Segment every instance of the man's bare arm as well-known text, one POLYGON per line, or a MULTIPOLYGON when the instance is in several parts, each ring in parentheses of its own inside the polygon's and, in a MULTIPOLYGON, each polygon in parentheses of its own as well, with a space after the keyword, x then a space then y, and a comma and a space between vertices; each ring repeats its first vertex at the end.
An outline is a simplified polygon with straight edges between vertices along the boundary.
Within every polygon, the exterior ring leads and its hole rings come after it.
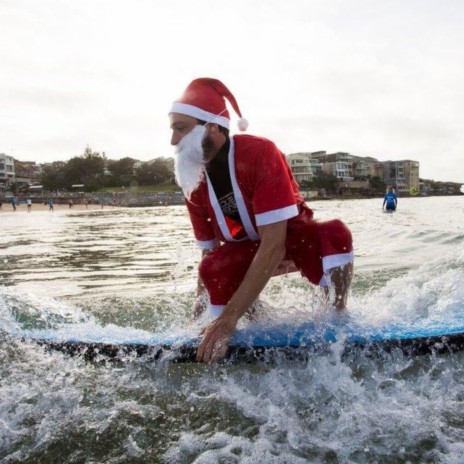
POLYGON ((285 274, 296 272, 298 271, 298 269, 293 261, 294 260, 288 260, 284 259, 277 267, 273 273, 273 277, 285 274))
POLYGON ((240 318, 257 298, 285 256, 287 220, 257 228, 261 241, 259 248, 241 284, 218 318, 205 328, 202 340, 197 353, 197 359, 206 363, 215 361, 224 356, 227 350, 228 342, 240 318))

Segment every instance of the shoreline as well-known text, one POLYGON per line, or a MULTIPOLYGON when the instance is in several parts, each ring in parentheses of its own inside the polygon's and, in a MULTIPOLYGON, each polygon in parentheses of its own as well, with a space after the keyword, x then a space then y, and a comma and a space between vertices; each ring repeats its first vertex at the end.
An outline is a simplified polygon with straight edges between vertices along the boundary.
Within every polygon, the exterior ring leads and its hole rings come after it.
POLYGON ((5 213, 23 213, 46 212, 50 212, 50 213, 66 211, 70 212, 75 211, 84 211, 113 209, 119 206, 105 205, 102 209, 101 205, 93 204, 89 204, 88 206, 80 204, 76 204, 71 208, 66 204, 55 204, 53 212, 49 211, 49 206, 37 203, 33 203, 30 211, 28 211, 27 205, 22 203, 20 205, 16 205, 16 212, 13 208, 11 204, 7 203, 3 203, 0 209, 0 214, 5 213))
MULTIPOLYGON (((169 201, 169 199, 158 202, 137 203, 129 204, 120 204, 108 202, 104 204, 90 203, 87 205, 79 203, 75 203, 71 209, 67 203, 55 203, 53 212, 72 211, 101 210, 119 208, 155 207, 182 205, 184 202, 174 201, 169 201)), ((377 199, 382 201, 383 197, 377 196, 366 197, 364 196, 345 196, 329 196, 323 197, 305 198, 305 202, 309 203, 317 201, 341 201, 367 199, 377 199)), ((29 213, 27 204, 22 202, 16 205, 16 212, 10 203, 3 203, 0 209, 0 213, 29 213)), ((41 203, 32 203, 31 212, 49 212, 49 205, 41 203)), ((439 197, 464 196, 464 194, 458 194, 454 195, 410 195, 399 198, 424 198, 439 197)))

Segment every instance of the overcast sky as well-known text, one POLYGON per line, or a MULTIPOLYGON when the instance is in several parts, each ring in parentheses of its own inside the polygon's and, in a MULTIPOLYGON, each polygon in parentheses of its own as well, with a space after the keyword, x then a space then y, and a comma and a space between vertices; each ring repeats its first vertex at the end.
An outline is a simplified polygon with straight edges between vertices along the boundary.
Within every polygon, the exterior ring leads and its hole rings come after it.
POLYGON ((113 159, 129 156, 145 161, 158 156, 172 156, 167 113, 173 100, 179 96, 190 81, 197 77, 214 77, 223 81, 236 97, 243 114, 251 123, 247 132, 272 139, 286 154, 299 151, 339 151, 386 160, 414 159, 420 162, 420 177, 464 183, 464 1, 460 0, 39 0, 0 0, 0 151, 18 159, 40 162, 63 161, 82 154, 87 145, 113 159))

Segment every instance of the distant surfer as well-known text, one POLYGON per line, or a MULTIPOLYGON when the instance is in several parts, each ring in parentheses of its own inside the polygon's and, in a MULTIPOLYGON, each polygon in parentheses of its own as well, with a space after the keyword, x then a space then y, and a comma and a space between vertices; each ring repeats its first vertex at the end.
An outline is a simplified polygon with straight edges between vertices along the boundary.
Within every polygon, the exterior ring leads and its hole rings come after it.
POLYGON ((386 210, 387 211, 395 211, 397 207, 397 196, 395 192, 393 191, 393 187, 388 185, 386 194, 385 194, 382 208, 386 210))
POLYGON ((172 133, 171 142, 176 148, 176 178, 184 193, 195 237, 203 255, 199 268, 198 297, 193 317, 198 317, 205 308, 199 303, 206 289, 209 298, 208 309, 215 319, 202 332, 203 337, 197 352, 197 360, 205 362, 216 361, 226 354, 229 340, 240 318, 246 314, 272 276, 298 270, 314 284, 323 286, 336 309, 345 310, 353 269, 353 253, 351 232, 341 220, 317 221, 313 219, 313 211, 306 205, 284 156, 274 143, 264 138, 247 135, 229 136, 230 118, 225 99, 227 99, 239 117, 239 129, 246 130, 247 122, 243 119, 235 98, 222 82, 208 78, 200 78, 191 82, 181 97, 173 103, 169 114, 172 133))

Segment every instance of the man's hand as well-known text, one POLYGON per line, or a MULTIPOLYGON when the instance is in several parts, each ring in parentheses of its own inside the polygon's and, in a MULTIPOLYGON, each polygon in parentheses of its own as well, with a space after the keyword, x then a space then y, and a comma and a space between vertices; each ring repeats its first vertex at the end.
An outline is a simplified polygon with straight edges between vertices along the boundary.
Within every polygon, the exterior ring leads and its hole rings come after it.
POLYGON ((215 362, 222 358, 226 355, 228 348, 228 344, 236 325, 232 320, 221 315, 210 324, 202 330, 203 337, 197 351, 197 361, 208 363, 215 362))
POLYGON ((261 240, 258 250, 239 287, 218 318, 205 328, 202 339, 197 352, 197 360, 207 363, 216 361, 226 354, 230 338, 239 320, 257 298, 285 256, 285 251, 287 220, 258 227, 258 233, 261 240))

